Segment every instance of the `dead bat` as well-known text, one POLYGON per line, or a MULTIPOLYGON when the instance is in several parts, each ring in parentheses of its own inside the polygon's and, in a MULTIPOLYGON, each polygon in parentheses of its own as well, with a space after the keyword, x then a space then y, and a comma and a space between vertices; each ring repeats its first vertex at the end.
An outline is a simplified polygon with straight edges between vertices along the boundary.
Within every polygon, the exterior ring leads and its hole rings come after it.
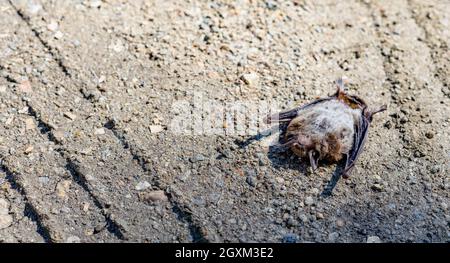
POLYGON ((356 96, 347 94, 344 90, 344 82, 341 77, 337 82, 337 92, 332 96, 325 98, 321 98, 302 106, 270 116, 266 117, 265 122, 269 124, 276 122, 287 124, 287 128, 283 131, 281 142, 283 146, 287 146, 297 155, 303 158, 308 158, 313 170, 317 169, 319 160, 325 160, 333 162, 337 162, 341 160, 345 157, 345 166, 341 174, 343 178, 348 178, 349 174, 354 166, 357 159, 361 153, 368 133, 368 129, 374 114, 384 111, 387 107, 384 105, 374 110, 370 110, 364 101, 360 98, 356 96))

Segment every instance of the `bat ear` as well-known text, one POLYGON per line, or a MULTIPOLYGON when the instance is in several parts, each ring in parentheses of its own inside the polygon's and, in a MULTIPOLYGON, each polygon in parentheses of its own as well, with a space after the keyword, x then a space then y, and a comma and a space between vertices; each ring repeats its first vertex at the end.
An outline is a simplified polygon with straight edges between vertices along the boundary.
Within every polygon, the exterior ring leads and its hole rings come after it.
POLYGON ((337 90, 336 94, 334 95, 337 97, 342 94, 342 95, 345 94, 345 84, 348 83, 348 78, 344 76, 343 76, 336 80, 337 90))

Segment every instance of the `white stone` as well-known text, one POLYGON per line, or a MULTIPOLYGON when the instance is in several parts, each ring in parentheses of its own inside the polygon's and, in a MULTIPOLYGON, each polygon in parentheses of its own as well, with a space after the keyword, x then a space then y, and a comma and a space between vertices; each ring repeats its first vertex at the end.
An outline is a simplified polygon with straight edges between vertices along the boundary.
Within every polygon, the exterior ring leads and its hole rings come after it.
POLYGON ((152 186, 151 185, 151 184, 146 181, 141 181, 143 182, 139 182, 136 186, 135 189, 138 191, 142 191, 152 186))
POLYGON ((150 132, 153 133, 158 133, 162 131, 163 131, 163 127, 160 125, 150 125, 150 132))
POLYGON ((0 215, 7 215, 9 212, 9 202, 6 200, 2 198, 0 198, 0 215))
POLYGON ((95 1, 91 1, 89 5, 90 5, 91 8, 97 8, 101 6, 102 2, 103 1, 97 0, 93 0, 95 1))
POLYGON ((61 39, 62 38, 64 34, 60 31, 57 31, 54 35, 55 38, 57 39, 61 39))
POLYGON ((99 128, 95 130, 94 133, 96 135, 103 135, 107 132, 105 132, 104 128, 99 128))
POLYGON ((13 220, 12 216, 7 214, 5 215, 0 215, 0 229, 3 229, 8 227, 12 224, 13 220))
POLYGON ((259 76, 255 73, 246 73, 248 74, 243 74, 241 78, 247 85, 252 86, 256 86, 258 84, 259 80, 259 76))
POLYGON ((71 236, 67 238, 66 242, 69 243, 80 243, 81 241, 81 239, 79 237, 75 236, 71 236))
POLYGON ((312 205, 314 203, 314 199, 312 197, 308 196, 308 198, 307 196, 304 202, 306 205, 312 205))
POLYGON ((58 28, 58 23, 54 20, 53 20, 47 25, 47 29, 49 29, 51 31, 55 32, 58 28))
POLYGON ((382 243, 381 239, 377 236, 368 236, 367 241, 367 243, 382 243))
POLYGON ((28 11, 32 14, 37 14, 42 8, 42 6, 41 5, 32 3, 34 1, 30 1, 30 3, 28 5, 28 11))

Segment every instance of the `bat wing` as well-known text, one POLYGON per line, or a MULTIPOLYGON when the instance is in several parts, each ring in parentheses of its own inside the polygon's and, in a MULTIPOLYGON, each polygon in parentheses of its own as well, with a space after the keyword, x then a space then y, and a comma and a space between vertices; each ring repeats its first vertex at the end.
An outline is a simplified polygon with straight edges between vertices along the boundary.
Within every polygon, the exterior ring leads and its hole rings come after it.
POLYGON ((318 99, 310 103, 303 105, 300 106, 290 110, 281 112, 276 114, 270 115, 265 118, 265 122, 269 124, 277 122, 289 122, 293 119, 298 116, 300 110, 302 110, 319 103, 325 101, 329 100, 334 99, 334 97, 330 97, 328 98, 324 98, 318 99))
POLYGON ((348 178, 349 174, 354 166, 356 161, 361 153, 363 149, 368 133, 368 130, 370 122, 368 118, 363 115, 362 115, 359 122, 356 123, 355 126, 354 140, 352 148, 348 154, 347 157, 344 170, 343 171, 343 176, 344 178, 348 178))

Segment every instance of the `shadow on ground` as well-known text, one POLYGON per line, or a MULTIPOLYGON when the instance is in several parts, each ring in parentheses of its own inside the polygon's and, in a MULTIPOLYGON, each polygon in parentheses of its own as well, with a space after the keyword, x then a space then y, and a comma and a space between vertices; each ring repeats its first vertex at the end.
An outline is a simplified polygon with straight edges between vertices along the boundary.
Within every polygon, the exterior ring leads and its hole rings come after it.
MULTIPOLYGON (((287 148, 280 145, 271 145, 267 154, 272 166, 276 169, 286 169, 297 170, 300 174, 305 175, 309 172, 309 165, 305 160, 301 160, 299 157, 295 156, 293 152, 287 148)), ((328 182, 324 187, 321 194, 322 197, 328 197, 332 195, 333 191, 341 177, 345 164, 345 162, 341 161, 337 165, 328 182)), ((269 136, 276 130, 280 129, 279 125, 265 131, 261 132, 242 141, 238 140, 236 142, 240 148, 246 148, 251 144, 261 140, 269 136)), ((280 139, 283 135, 285 127, 281 127, 280 139)), ((320 165, 330 165, 330 163, 324 162, 320 165)))

